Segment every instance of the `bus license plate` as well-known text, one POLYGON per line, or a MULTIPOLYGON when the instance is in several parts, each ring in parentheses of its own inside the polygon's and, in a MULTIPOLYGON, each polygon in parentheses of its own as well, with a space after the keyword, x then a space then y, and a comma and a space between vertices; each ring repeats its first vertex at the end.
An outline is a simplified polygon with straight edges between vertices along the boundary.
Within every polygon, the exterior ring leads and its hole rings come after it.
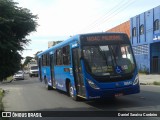
POLYGON ((116 96, 115 97, 123 96, 123 93, 118 93, 114 95, 116 96))

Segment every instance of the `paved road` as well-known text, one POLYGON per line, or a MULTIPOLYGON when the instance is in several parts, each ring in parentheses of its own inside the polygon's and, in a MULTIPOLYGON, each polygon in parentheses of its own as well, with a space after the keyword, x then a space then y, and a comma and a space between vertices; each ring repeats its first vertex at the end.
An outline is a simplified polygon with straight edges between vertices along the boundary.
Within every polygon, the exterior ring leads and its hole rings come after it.
MULTIPOLYGON (((124 96, 117 98, 113 101, 85 101, 85 100, 78 102, 74 101, 64 93, 59 91, 55 90, 48 91, 45 87, 36 77, 32 78, 30 78, 26 76, 26 80, 22 80, 14 81, 10 83, 1 84, 0 87, 4 89, 5 89, 6 93, 3 99, 4 107, 5 107, 5 111, 93 111, 97 110, 108 111, 160 111, 160 87, 156 86, 150 85, 141 86, 141 93, 139 94, 124 96)), ((151 119, 157 119, 155 117, 151 119)), ((146 118, 149 119, 151 118, 146 118)))

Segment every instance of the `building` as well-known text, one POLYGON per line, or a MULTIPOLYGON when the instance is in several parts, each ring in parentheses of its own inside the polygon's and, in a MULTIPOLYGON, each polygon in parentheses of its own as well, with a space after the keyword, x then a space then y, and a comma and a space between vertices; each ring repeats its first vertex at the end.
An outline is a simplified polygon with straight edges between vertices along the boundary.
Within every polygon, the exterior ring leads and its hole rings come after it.
POLYGON ((130 38, 133 48, 137 63, 139 70, 142 71, 152 73, 160 73, 160 21, 160 6, 159 6, 145 12, 131 18, 130 21, 130 38))
POLYGON ((49 48, 63 41, 49 41, 48 44, 48 48, 49 48))
POLYGON ((130 38, 130 21, 129 20, 115 27, 108 30, 107 32, 121 32, 126 33, 130 38))
MULTIPOLYGON (((129 24, 130 24, 130 28, 129 29, 130 33, 129 35, 135 56, 137 64, 139 71, 150 73, 160 73, 160 6, 159 6, 145 12, 135 16, 131 18, 129 24)), ((125 26, 125 23, 122 24, 111 29, 112 30, 114 30, 114 32, 124 32, 128 34, 124 29, 126 29, 126 27, 122 27, 120 26, 125 26), (117 29, 119 28, 123 29, 121 30, 117 29)), ((108 31, 110 31, 109 29, 108 31)))

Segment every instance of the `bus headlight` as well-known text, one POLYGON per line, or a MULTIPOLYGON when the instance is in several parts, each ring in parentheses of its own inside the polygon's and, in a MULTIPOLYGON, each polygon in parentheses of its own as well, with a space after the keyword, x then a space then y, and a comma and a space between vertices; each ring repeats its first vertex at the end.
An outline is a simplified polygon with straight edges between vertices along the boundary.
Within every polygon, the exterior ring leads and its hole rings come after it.
POLYGON ((94 82, 88 79, 87 78, 88 83, 92 88, 96 89, 100 89, 94 82))
POLYGON ((136 75, 134 82, 133 83, 133 85, 135 85, 139 83, 139 77, 137 73, 137 77, 136 75))

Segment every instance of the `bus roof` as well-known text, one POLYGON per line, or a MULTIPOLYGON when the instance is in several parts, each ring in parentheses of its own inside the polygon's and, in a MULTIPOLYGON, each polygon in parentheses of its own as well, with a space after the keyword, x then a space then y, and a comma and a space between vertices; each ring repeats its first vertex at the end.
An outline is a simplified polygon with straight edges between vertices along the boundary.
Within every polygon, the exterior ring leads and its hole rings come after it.
POLYGON ((54 49, 58 48, 62 46, 64 46, 69 43, 75 41, 79 39, 79 35, 75 35, 77 36, 70 37, 70 38, 59 43, 53 46, 42 52, 37 55, 38 56, 40 56, 54 49))
POLYGON ((47 53, 52 50, 60 47, 66 46, 68 43, 73 42, 79 40, 80 37, 83 36, 98 35, 103 35, 107 34, 105 35, 110 34, 125 35, 127 34, 123 33, 111 32, 98 32, 96 33, 92 33, 78 34, 74 36, 69 38, 69 39, 63 41, 55 45, 50 48, 49 48, 46 50, 38 54, 37 56, 40 56, 46 53, 47 53))

